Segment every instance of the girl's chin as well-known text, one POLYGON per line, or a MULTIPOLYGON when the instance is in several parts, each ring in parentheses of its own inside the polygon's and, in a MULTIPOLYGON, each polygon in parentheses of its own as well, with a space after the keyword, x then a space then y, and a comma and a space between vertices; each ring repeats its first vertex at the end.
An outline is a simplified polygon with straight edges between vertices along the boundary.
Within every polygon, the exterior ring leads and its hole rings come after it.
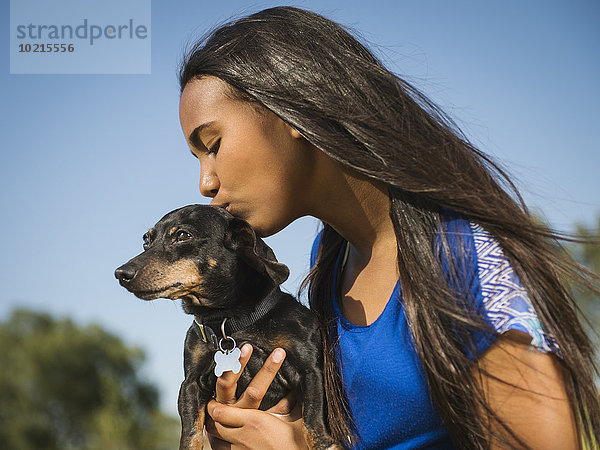
POLYGON ((256 212, 251 214, 236 216, 247 221, 255 231, 258 237, 265 238, 274 235, 285 228, 297 218, 282 216, 273 216, 273 214, 269 215, 256 212))
POLYGON ((254 229, 256 234, 261 238, 266 238, 273 235, 282 230, 286 226, 279 226, 275 224, 269 223, 259 222, 255 222, 250 219, 248 222, 254 229))

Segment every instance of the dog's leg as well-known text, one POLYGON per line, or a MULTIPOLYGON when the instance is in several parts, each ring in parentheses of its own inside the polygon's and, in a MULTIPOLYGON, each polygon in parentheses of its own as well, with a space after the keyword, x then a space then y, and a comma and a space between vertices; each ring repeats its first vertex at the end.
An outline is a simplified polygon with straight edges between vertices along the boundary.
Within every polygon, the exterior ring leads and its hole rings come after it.
POLYGON ((342 447, 337 444, 328 433, 325 423, 325 417, 323 382, 321 373, 317 371, 306 372, 302 378, 303 408, 303 418, 307 441, 310 447, 314 449, 341 449, 342 447))
POLYGON ((203 431, 205 419, 205 407, 208 400, 202 399, 198 385, 194 380, 185 380, 180 389, 178 407, 182 425, 182 429, 179 450, 202 450, 203 446, 203 431))
POLYGON ((205 405, 202 405, 199 409, 195 424, 194 425, 194 434, 190 441, 189 450, 202 450, 204 442, 204 436, 205 410, 205 405))

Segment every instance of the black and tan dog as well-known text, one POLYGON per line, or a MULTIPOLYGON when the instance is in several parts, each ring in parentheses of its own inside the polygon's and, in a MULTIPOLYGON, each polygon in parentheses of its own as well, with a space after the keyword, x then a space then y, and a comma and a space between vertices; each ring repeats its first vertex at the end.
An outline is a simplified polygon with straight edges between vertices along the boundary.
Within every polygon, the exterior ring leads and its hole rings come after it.
MULTIPOLYGON (((323 356, 318 322, 311 312, 294 298, 280 290, 279 286, 289 275, 288 268, 277 261, 271 249, 259 238, 245 221, 234 217, 223 209, 204 205, 190 205, 169 213, 144 235, 144 252, 116 270, 115 275, 123 286, 140 298, 147 300, 159 298, 182 299, 184 311, 195 316, 194 322, 187 333, 184 352, 185 379, 181 387, 178 404, 182 424, 181 449, 201 449, 206 404, 214 396, 216 379, 215 367, 220 356, 232 353, 234 342, 240 347, 248 342, 255 348, 238 382, 238 397, 262 366, 267 356, 277 347, 285 348, 287 356, 278 374, 268 390, 260 406, 263 410, 272 407, 292 389, 303 404, 303 416, 308 438, 314 448, 337 447, 325 424, 326 404, 323 383, 323 356)), ((228 368, 217 368, 217 374, 228 368)))

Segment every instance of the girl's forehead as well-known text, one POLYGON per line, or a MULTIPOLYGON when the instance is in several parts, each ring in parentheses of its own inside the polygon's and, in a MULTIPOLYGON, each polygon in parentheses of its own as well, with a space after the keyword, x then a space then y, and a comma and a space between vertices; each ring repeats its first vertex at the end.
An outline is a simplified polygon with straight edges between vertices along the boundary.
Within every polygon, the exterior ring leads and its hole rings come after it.
POLYGON ((250 117, 265 119, 264 109, 257 109, 255 102, 251 104, 236 98, 232 87, 224 81, 214 76, 207 76, 199 79, 194 79, 187 83, 180 97, 179 112, 181 124, 186 137, 196 128, 200 127, 204 130, 207 125, 215 126, 230 122, 237 123, 241 121, 248 121, 250 117))
POLYGON ((225 101, 230 100, 227 94, 229 89, 227 84, 218 78, 212 76, 209 76, 198 79, 194 79, 187 83, 181 95, 180 102, 180 108, 185 108, 192 107, 196 108, 204 106, 214 106, 225 101))
POLYGON ((215 77, 204 77, 200 79, 195 79, 188 82, 181 94, 179 108, 180 123, 187 138, 194 129, 202 124, 207 124, 213 122, 220 117, 226 116, 226 111, 231 102, 227 95, 227 91, 228 87, 226 83, 215 77))

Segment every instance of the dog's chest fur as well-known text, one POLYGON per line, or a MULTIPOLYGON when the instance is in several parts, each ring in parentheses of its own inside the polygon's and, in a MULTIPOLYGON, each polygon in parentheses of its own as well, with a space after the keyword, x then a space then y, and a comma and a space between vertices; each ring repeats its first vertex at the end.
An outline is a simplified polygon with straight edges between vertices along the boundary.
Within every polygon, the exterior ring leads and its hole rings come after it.
MULTIPOLYGON (((286 348, 286 359, 262 401, 260 409, 267 409, 273 406, 286 395, 289 389, 299 393, 301 374, 323 365, 320 358, 321 338, 317 323, 310 311, 288 294, 282 294, 279 303, 262 318, 250 326, 231 335, 239 348, 249 342, 253 347, 252 355, 238 382, 237 391, 238 397, 242 394, 252 379, 262 367, 266 359, 276 347, 286 348)), ((186 341, 186 352, 184 364, 191 371, 197 370, 197 383, 204 396, 212 397, 215 391, 216 379, 214 372, 215 363, 213 358, 215 351, 210 345, 202 341, 193 324, 188 331, 186 341)))

